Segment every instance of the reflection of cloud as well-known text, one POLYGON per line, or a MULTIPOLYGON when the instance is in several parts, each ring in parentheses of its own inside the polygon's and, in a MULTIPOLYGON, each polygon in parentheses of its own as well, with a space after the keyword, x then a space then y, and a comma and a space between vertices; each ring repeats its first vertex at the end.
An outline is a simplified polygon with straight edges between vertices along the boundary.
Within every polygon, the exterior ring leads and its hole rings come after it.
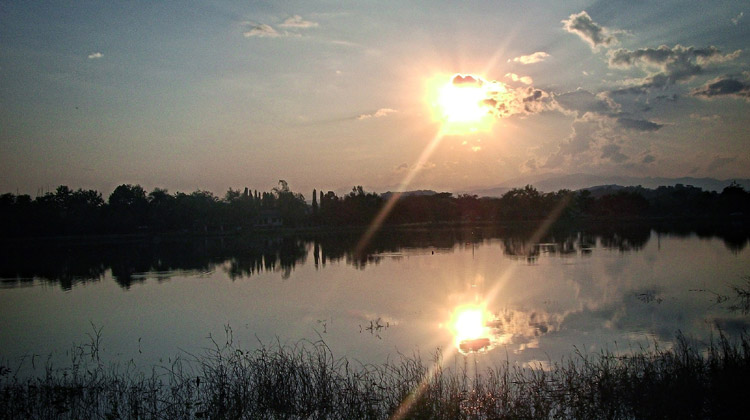
POLYGON ((264 38, 262 37, 274 38, 282 36, 275 29, 270 26, 266 24, 258 24, 242 34, 246 37, 259 37, 264 38))
POLYGON ((567 32, 573 33, 577 35, 595 49, 601 46, 609 46, 617 43, 617 40, 610 30, 601 26, 593 21, 585 10, 579 13, 570 15, 569 19, 562 21, 564 28, 567 32))
POLYGON ((493 319, 487 323, 494 336, 494 341, 496 341, 528 347, 533 345, 537 337, 559 330, 560 325, 564 319, 564 315, 540 311, 526 311, 506 309, 495 314, 493 319))
POLYGON ((538 63, 543 61, 550 56, 548 53, 539 51, 541 52, 536 52, 530 55, 525 55, 513 58, 508 60, 509 61, 518 62, 522 64, 531 64, 538 63))
POLYGON ((281 27, 290 28, 311 28, 319 26, 317 22, 308 21, 303 19, 300 15, 295 15, 288 18, 282 23, 278 25, 281 27))
POLYGON ((103 54, 100 52, 96 52, 89 55, 88 54, 88 59, 98 59, 103 57, 103 54))
POLYGON ((380 108, 382 109, 378 109, 376 112, 369 114, 362 114, 357 117, 357 120, 363 120, 371 118, 379 118, 387 116, 389 114, 393 113, 398 112, 397 110, 389 108, 380 108))
POLYGON ((729 76, 722 77, 719 77, 710 81, 705 85, 691 91, 691 95, 706 98, 713 98, 719 96, 726 96, 744 99, 750 101, 750 84, 729 76))

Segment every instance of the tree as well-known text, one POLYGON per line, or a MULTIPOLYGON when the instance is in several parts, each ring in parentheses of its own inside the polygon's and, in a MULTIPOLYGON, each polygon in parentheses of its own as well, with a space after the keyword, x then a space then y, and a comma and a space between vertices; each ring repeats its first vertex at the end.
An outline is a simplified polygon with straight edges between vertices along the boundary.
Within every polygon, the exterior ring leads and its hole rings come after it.
POLYGON ((140 185, 121 184, 110 195, 108 200, 110 229, 120 233, 131 232, 135 231, 146 223, 148 204, 145 191, 140 185))

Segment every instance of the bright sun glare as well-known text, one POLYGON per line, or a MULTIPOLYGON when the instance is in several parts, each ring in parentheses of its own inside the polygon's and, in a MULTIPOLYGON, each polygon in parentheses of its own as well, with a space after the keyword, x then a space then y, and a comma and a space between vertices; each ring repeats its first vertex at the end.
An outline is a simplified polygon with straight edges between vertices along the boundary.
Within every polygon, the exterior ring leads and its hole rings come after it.
POLYGON ((478 121, 488 113, 487 109, 482 105, 485 95, 483 90, 480 86, 472 85, 464 86, 448 83, 440 89, 439 98, 439 105, 447 122, 474 122, 478 121))
POLYGON ((495 88, 491 83, 486 81, 479 76, 455 74, 446 81, 444 77, 440 77, 436 87, 431 89, 432 101, 435 119, 442 123, 444 132, 451 134, 464 134, 479 131, 487 131, 491 125, 493 118, 491 113, 492 107, 489 103, 488 89, 495 88))

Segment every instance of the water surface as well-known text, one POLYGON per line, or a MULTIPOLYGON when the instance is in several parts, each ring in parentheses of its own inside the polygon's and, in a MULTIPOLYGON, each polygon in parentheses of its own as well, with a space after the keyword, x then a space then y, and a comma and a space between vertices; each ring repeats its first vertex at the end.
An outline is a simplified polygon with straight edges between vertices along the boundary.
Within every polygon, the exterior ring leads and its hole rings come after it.
POLYGON ((535 237, 534 230, 480 227, 421 229, 382 232, 360 256, 353 253, 359 237, 356 233, 336 233, 303 237, 264 236, 135 241, 88 244, 6 244, 0 267, 0 358, 11 368, 26 359, 66 362, 72 345, 86 343, 101 330, 101 352, 108 361, 132 361, 140 367, 162 364, 225 342, 229 334, 236 345, 251 349, 261 345, 323 339, 336 356, 377 364, 402 354, 431 355, 436 349, 455 354, 456 337, 451 322, 457 307, 480 305, 489 317, 484 323, 493 347, 476 356, 487 362, 550 363, 577 351, 629 351, 644 346, 670 347, 678 330, 698 340, 708 340, 719 328, 731 335, 749 327, 750 319, 732 296, 731 285, 743 285, 750 272, 747 233, 742 225, 720 229, 681 229, 643 226, 559 230, 535 237))

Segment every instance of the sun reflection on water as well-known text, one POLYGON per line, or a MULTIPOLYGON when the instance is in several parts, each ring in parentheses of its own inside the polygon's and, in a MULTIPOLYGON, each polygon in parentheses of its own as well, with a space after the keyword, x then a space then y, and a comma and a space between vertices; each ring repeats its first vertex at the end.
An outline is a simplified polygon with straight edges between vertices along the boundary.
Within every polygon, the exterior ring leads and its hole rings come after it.
POLYGON ((455 346, 460 353, 465 354, 490 350, 494 345, 493 334, 488 324, 491 319, 491 315, 481 305, 463 305, 457 307, 454 311, 449 325, 454 339, 455 346))

